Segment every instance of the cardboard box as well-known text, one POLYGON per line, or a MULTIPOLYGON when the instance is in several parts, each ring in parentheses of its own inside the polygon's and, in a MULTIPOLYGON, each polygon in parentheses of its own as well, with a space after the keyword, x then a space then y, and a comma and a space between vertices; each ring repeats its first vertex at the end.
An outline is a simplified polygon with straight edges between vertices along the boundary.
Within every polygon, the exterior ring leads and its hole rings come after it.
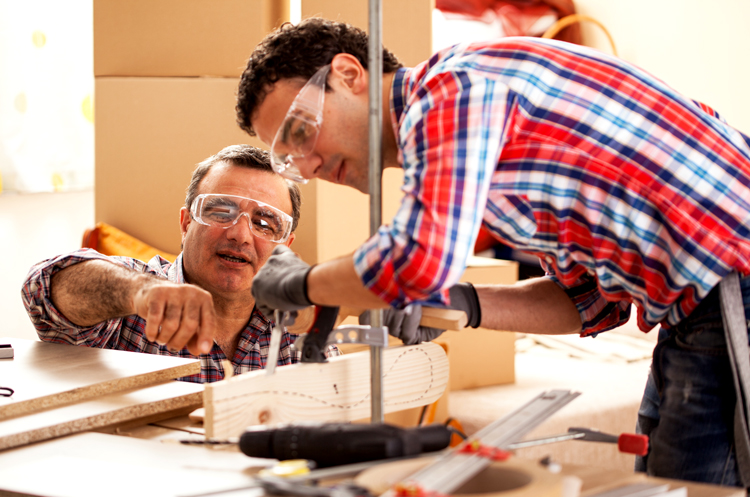
MULTIPOLYGON (((429 58, 432 54, 432 10, 434 6, 434 0, 382 0, 382 33, 383 45, 396 55, 405 66, 413 66, 429 58)), ((302 18, 317 16, 349 23, 368 32, 368 2, 347 0, 301 0, 301 8, 302 18)))
POLYGON ((249 136, 236 125, 234 112, 237 78, 108 78, 98 77, 95 82, 96 111, 95 128, 95 221, 107 223, 157 248, 175 254, 180 252, 179 210, 184 204, 186 188, 196 164, 229 145, 243 143, 262 146, 258 140, 249 136))
POLYGON ((215 76, 238 77, 242 72, 253 49, 272 29, 288 19, 288 1, 275 0, 94 0, 94 76, 215 76))
MULTIPOLYGON (((484 329, 485 328, 466 328, 460 331, 447 331, 439 338, 448 342, 449 350, 450 376, 450 389, 453 391, 495 385, 515 383, 515 333, 484 329)), ((517 281, 518 273, 517 263, 483 258, 473 258, 461 279, 476 284, 512 284, 517 281)))

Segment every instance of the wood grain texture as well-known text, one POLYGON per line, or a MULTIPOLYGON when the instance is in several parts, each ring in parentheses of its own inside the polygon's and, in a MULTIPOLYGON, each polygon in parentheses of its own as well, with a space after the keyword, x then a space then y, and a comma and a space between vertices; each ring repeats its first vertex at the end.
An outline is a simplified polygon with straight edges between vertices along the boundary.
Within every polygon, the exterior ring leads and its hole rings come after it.
POLYGON ((50 343, 14 338, 0 338, 0 342, 12 344, 15 351, 15 359, 0 361, 0 377, 3 386, 11 387, 16 391, 11 398, 0 398, 0 421, 34 412, 70 404, 112 393, 164 383, 176 378, 200 372, 200 361, 196 359, 187 359, 141 353, 50 343))
MULTIPOLYGON (((447 330, 459 331, 466 327, 468 320, 466 313, 460 310, 452 309, 447 309, 422 306, 422 315, 419 325, 447 330)), ((339 313, 339 318, 337 325, 346 317, 358 317, 364 310, 346 307, 341 307, 339 313)))
POLYGON ((96 399, 34 413, 0 422, 0 450, 80 432, 97 429, 139 419, 154 420, 156 415, 200 407, 203 395, 203 384, 172 381, 168 383, 129 392, 105 395, 96 399))
POLYGON ((420 325, 430 327, 446 330, 460 331, 467 326, 468 318, 466 313, 460 310, 422 307, 422 317, 420 321, 420 325))
MULTIPOLYGON (((263 371, 251 372, 226 380, 206 385, 204 397, 206 436, 219 438, 237 436, 250 425, 272 424, 306 420, 327 421, 352 421, 368 417, 370 413, 370 352, 360 352, 332 358, 327 363, 317 364, 302 363, 278 368, 274 375, 269 376, 263 371)), ((448 361, 443 348, 433 343, 424 343, 417 345, 384 349, 383 360, 384 409, 387 413, 430 404, 440 397, 448 382, 448 361)))

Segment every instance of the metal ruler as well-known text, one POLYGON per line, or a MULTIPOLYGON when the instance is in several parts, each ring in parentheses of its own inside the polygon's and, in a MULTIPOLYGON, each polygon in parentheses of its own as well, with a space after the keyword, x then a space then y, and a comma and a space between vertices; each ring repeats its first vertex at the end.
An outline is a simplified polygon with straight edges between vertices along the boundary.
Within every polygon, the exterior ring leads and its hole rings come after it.
MULTIPOLYGON (((505 449, 577 397, 581 393, 568 390, 552 390, 543 393, 509 414, 484 428, 471 438, 486 446, 499 449, 505 449)), ((443 495, 451 494, 491 464, 493 460, 476 453, 462 453, 457 450, 453 450, 430 465, 409 477, 408 481, 426 492, 436 492, 443 495)), ((382 497, 393 497, 396 493, 390 489, 382 497)))

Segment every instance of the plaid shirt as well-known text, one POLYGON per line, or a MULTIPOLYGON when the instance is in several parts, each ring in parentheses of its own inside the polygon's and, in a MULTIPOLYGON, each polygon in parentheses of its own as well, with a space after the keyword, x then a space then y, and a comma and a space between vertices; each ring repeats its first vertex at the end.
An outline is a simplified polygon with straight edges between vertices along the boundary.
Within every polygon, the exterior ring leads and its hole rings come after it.
MULTIPOLYGON (((139 260, 123 257, 109 257, 89 249, 81 249, 71 254, 63 255, 42 262, 32 267, 22 289, 22 296, 24 304, 41 340, 51 342, 139 352, 188 358, 199 358, 201 362, 201 373, 181 378, 181 380, 201 383, 222 380, 225 374, 221 361, 227 359, 220 347, 215 342, 210 354, 195 356, 185 348, 173 353, 164 346, 147 340, 144 333, 146 320, 136 315, 113 319, 88 327, 80 327, 67 320, 63 314, 55 308, 50 297, 51 278, 57 272, 69 266, 88 260, 103 259, 143 273, 149 273, 176 283, 185 283, 182 267, 182 253, 173 264, 157 255, 147 264, 139 260)), ((237 348, 231 361, 235 375, 265 367, 267 359, 273 322, 266 319, 262 313, 255 309, 241 334, 237 348)), ((278 362, 279 366, 298 362, 299 355, 290 347, 298 335, 283 332, 278 362)))
POLYGON ((415 68, 397 70, 392 86, 391 113, 404 171, 404 200, 391 225, 383 227, 355 253, 355 266, 365 286, 395 306, 418 300, 445 303, 448 287, 460 279, 481 223, 506 245, 538 255, 549 274, 571 297, 581 316, 584 335, 612 328, 627 320, 631 301, 638 305, 638 324, 645 332, 657 324, 674 325, 689 314, 729 271, 750 275, 750 140, 718 118, 710 108, 685 98, 660 81, 628 63, 592 49, 554 41, 526 38, 508 38, 494 42, 460 45, 444 50, 415 68))

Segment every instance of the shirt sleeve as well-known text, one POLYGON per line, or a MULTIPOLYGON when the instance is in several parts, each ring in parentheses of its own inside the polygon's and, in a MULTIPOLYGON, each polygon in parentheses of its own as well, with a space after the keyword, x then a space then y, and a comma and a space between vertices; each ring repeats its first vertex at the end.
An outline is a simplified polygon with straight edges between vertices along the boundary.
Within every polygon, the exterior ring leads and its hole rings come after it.
POLYGON ((90 260, 105 260, 138 271, 164 276, 153 267, 136 259, 106 256, 90 249, 81 249, 73 253, 62 255, 40 262, 31 268, 22 288, 22 300, 29 316, 41 340, 45 341, 95 347, 119 348, 126 350, 145 350, 146 344, 144 337, 123 336, 143 327, 143 320, 137 316, 113 319, 88 327, 79 326, 70 321, 56 308, 51 299, 51 280, 54 274, 67 267, 90 260), (131 342, 127 344, 117 344, 121 341, 131 342))
POLYGON ((581 317, 582 329, 580 336, 594 336, 599 333, 621 326, 630 318, 631 303, 626 301, 613 302, 606 300, 600 292, 595 278, 585 273, 571 286, 564 286, 555 275, 553 267, 541 258, 540 262, 548 277, 562 288, 574 304, 581 317))
POLYGON ((428 74, 413 90, 398 124, 398 141, 404 172, 403 201, 391 224, 380 228, 377 233, 354 253, 355 267, 364 285, 392 306, 402 307, 414 301, 424 301, 440 304, 447 304, 447 289, 458 281, 463 272, 480 227, 491 178, 501 151, 508 107, 511 103, 507 87, 499 83, 461 71, 438 71, 433 75, 428 74))

